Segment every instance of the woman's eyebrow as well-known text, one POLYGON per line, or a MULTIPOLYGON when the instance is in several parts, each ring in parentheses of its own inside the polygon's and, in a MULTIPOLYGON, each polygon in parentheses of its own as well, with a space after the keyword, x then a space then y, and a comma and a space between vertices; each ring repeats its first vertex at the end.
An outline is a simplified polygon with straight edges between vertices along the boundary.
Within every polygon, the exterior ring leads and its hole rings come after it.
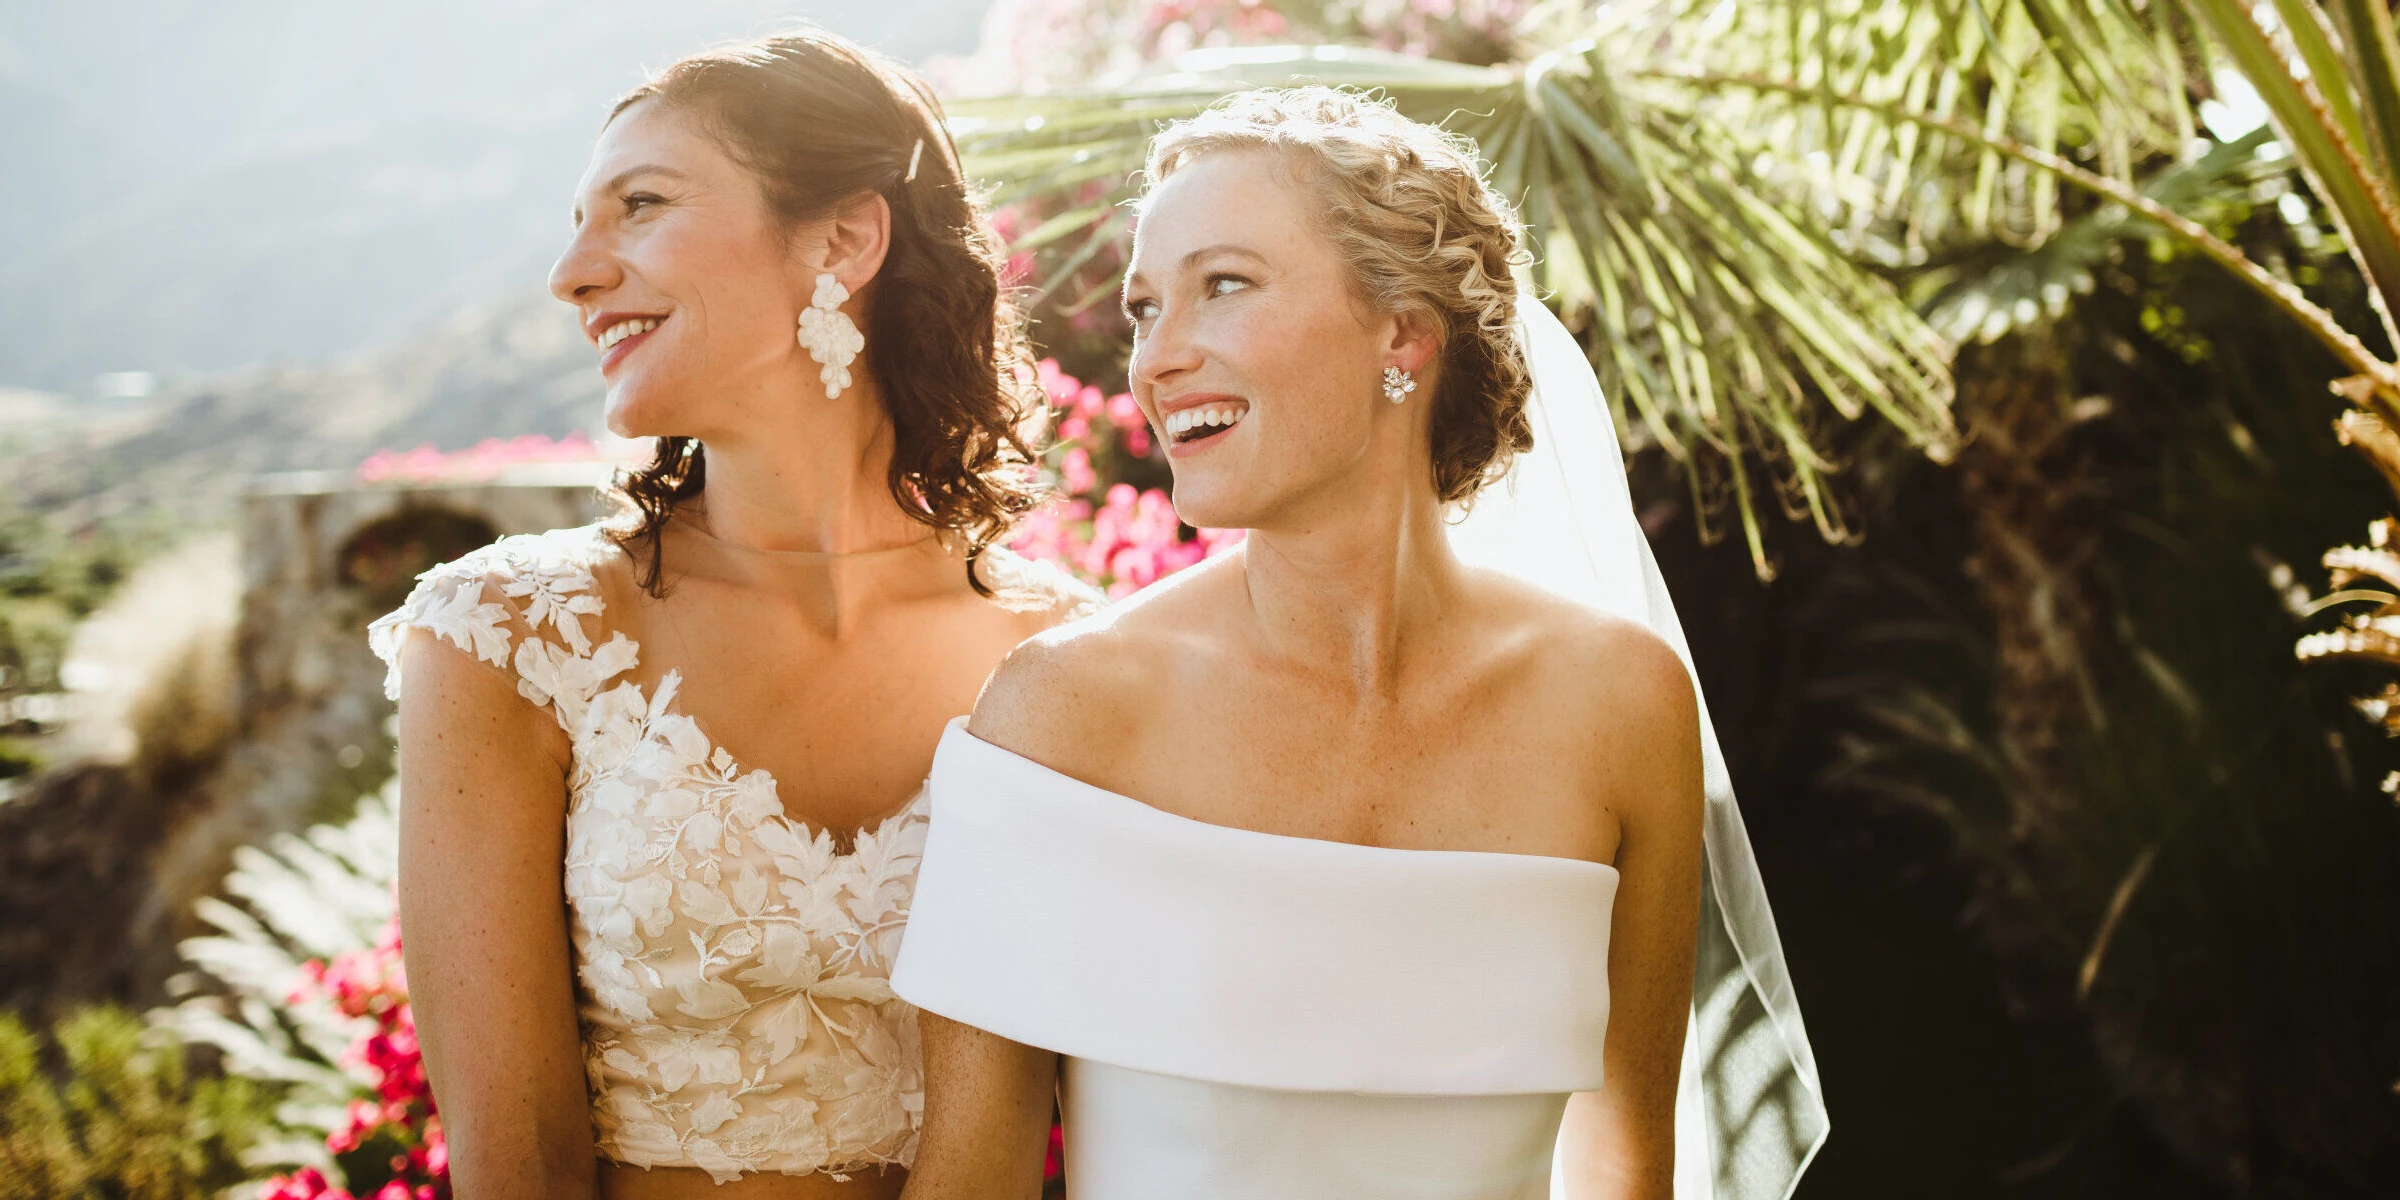
POLYGON ((653 174, 666 176, 680 180, 689 178, 685 173, 667 166, 655 164, 644 164, 628 168, 614 176, 603 188, 603 192, 613 192, 619 190, 633 179, 645 175, 653 174))
POLYGON ((1182 257, 1180 265, 1187 268, 1203 258, 1219 254, 1230 254, 1246 257, 1262 263, 1266 262, 1264 256, 1245 246, 1229 243, 1218 243, 1191 251, 1182 257))
MULTIPOLYGON (((1230 243, 1219 243, 1193 250, 1182 256, 1178 264, 1179 269, 1192 267, 1195 263, 1213 255, 1228 254, 1247 257, 1264 265, 1268 261, 1263 255, 1242 245, 1230 243)), ((1123 292, 1131 292, 1137 283, 1145 283, 1146 279, 1138 270, 1126 276, 1123 292)))
MULTIPOLYGON (((628 168, 614 176, 598 190, 604 195, 622 190, 632 180, 647 175, 657 175, 679 180, 686 180, 690 177, 680 170, 660 164, 642 164, 628 168)), ((583 217, 582 209, 579 203, 571 212, 571 222, 579 226, 583 217)))

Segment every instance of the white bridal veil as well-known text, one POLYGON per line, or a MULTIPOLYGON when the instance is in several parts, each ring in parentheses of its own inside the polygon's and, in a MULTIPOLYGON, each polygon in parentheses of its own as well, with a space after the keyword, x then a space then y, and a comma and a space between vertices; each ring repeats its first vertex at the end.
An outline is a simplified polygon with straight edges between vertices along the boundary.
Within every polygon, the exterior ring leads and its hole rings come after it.
MULTIPOLYGON (((1693 995, 1677 1100, 1677 1200, 1786 1200, 1830 1128, 1820 1083, 1761 878, 1703 697, 1700 709, 1706 800, 1702 902, 1693 995)), ((1528 412, 1536 441, 1500 483, 1480 493, 1470 514, 1452 530, 1453 546, 1467 562, 1499 570, 1652 628, 1692 667, 1680 621, 1635 513, 1612 418, 1583 349, 1539 299, 1521 291, 1517 315, 1533 383, 1528 412)))

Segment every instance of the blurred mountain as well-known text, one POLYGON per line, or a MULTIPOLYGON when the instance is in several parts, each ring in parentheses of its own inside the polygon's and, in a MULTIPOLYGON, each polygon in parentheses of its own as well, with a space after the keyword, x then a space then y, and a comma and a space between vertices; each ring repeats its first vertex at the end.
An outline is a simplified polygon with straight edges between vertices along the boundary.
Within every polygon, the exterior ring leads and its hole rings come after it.
POLYGON ((397 5, 320 4, 301 0, 0 0, 0 160, 11 164, 12 187, 0 189, 0 386, 87 394, 99 372, 147 371, 172 380, 278 362, 322 361, 425 333, 500 298, 535 292, 564 237, 571 190, 609 103, 651 67, 715 42, 771 31, 803 17, 910 62, 971 49, 987 0, 688 1, 643 4, 541 0, 429 0, 397 5))
POLYGON ((445 450, 465 449, 486 438, 538 434, 555 439, 576 431, 601 440, 603 388, 594 351, 580 335, 571 311, 546 295, 531 296, 463 312, 398 345, 321 364, 268 364, 168 386, 138 401, 66 400, 16 392, 17 421, 0 425, 0 467, 10 498, 33 509, 90 518, 143 509, 174 512, 185 525, 206 526, 228 519, 244 478, 265 471, 351 468, 379 447, 403 450, 429 443, 445 450))

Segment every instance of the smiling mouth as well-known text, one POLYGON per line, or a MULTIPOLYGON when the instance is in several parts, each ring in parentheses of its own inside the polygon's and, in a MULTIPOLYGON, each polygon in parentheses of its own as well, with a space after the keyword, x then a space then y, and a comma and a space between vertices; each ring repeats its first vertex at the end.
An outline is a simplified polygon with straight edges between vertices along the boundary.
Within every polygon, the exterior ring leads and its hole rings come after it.
POLYGON ((600 333, 594 340, 599 352, 598 367, 603 376, 610 376, 621 362, 642 344, 668 318, 664 316, 629 318, 616 322, 600 333))
POLYGON ((1180 446, 1198 443, 1228 431, 1247 417, 1249 406, 1239 403, 1213 403, 1182 410, 1166 416, 1164 423, 1171 444, 1180 446))
POLYGON ((595 340, 597 348, 604 354, 622 342, 655 329, 666 318, 660 317, 642 317, 619 321, 600 333, 595 340))

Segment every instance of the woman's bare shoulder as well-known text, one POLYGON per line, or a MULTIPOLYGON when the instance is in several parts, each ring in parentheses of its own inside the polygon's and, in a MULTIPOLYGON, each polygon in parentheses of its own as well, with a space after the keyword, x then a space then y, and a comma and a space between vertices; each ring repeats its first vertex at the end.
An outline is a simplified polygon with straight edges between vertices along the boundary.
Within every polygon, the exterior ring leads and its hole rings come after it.
POLYGON ((1568 740, 1609 766, 1605 774, 1628 782, 1636 794, 1682 793, 1687 781, 1697 786, 1700 758, 1698 693, 1681 653, 1647 624, 1593 608, 1512 579, 1486 578, 1487 600, 1514 648, 1523 692, 1567 732, 1568 740))
POLYGON ((1142 718, 1161 680, 1173 674, 1197 610, 1206 603, 1206 565, 1132 596, 1080 610, 1018 644, 987 682, 969 723, 975 735, 1044 762, 1074 761, 1087 745, 1118 744, 1142 718))
POLYGON ((1554 667, 1561 677, 1590 680, 1598 692, 1634 687, 1647 699, 1662 698, 1650 689, 1690 692, 1690 678, 1677 651, 1649 625, 1590 606, 1497 572, 1476 572, 1478 598, 1496 630, 1530 654, 1532 661, 1554 667))

